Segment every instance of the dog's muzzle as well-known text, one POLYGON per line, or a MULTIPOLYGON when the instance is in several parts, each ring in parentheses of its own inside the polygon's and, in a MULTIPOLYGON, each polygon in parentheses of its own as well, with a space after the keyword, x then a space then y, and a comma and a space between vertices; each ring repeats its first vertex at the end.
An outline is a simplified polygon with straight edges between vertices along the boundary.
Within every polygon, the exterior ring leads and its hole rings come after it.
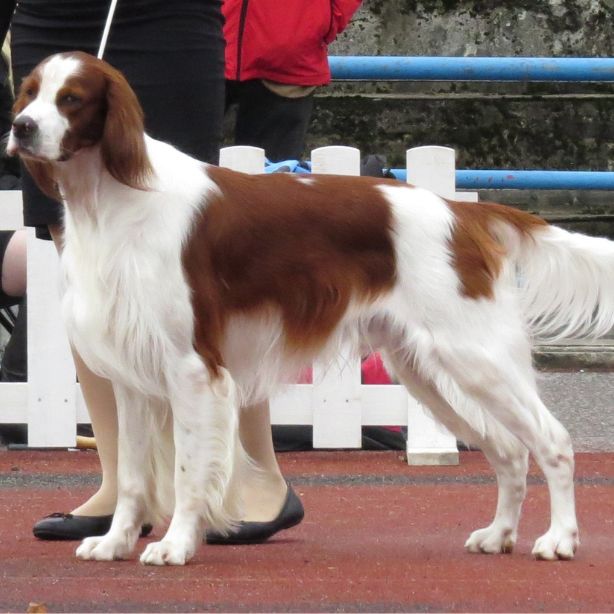
POLYGON ((13 120, 11 136, 7 150, 8 155, 13 155, 20 150, 31 151, 39 135, 39 129, 38 125, 34 119, 27 115, 20 115, 13 120))

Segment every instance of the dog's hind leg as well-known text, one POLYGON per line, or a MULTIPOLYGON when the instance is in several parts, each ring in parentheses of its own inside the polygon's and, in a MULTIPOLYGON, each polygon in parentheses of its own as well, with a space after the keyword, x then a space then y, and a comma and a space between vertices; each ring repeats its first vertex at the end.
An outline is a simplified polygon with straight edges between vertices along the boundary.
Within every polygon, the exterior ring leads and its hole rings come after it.
POLYGON ((162 540, 148 545, 140 559, 142 563, 154 565, 183 565, 190 559, 203 539, 205 524, 221 532, 230 529, 239 510, 231 510, 228 494, 237 460, 242 450, 238 435, 238 411, 234 383, 229 373, 221 367, 219 377, 213 377, 198 356, 194 355, 185 358, 177 368, 170 392, 173 418, 175 447, 175 508, 168 531, 162 540))
MULTIPOLYGON (((476 414, 472 415, 470 410, 460 415, 443 396, 434 382, 420 372, 418 364, 407 352, 385 352, 385 359, 399 380, 417 400, 424 404, 434 417, 466 444, 477 445, 485 455, 495 471, 498 485, 498 498, 495 517, 489 526, 475 531, 471 534, 465 545, 469 551, 486 553, 511 552, 517 539, 517 531, 522 505, 526 492, 526 478, 528 463, 528 450, 521 442, 502 426, 487 415, 476 414)), ((460 396, 457 390, 454 396, 460 396)))
POLYGON ((538 395, 531 365, 529 345, 521 328, 510 336, 499 334, 501 322, 489 328, 485 327, 468 335, 457 334, 453 343, 439 343, 436 349, 440 365, 452 378, 463 392, 509 430, 528 448, 546 477, 551 498, 551 525, 547 533, 535 542, 533 553, 537 558, 551 560, 573 558, 579 542, 575 508, 573 474, 574 464, 571 440, 566 430, 545 407, 538 395))
POLYGON ((153 428, 158 426, 158 418, 162 421, 163 415, 152 415, 158 408, 153 406, 145 396, 130 390, 123 386, 114 384, 114 390, 118 411, 118 499, 110 530, 106 535, 86 538, 77 549, 76 553, 79 558, 86 560, 113 560, 126 558, 133 550, 139 535, 142 523, 153 499, 153 491, 156 487, 150 470, 151 466, 153 428))
MULTIPOLYGON (((472 532, 464 545, 469 552, 496 553, 501 552, 510 553, 515 546, 522 504, 526 495, 526 477, 528 469, 528 449, 509 432, 495 440, 490 437, 479 436, 474 442, 466 441, 470 444, 474 443, 479 447, 493 467, 496 473, 498 488, 498 497, 495 516, 490 525, 472 532)), ((497 425, 498 429, 505 430, 501 425, 497 425)))

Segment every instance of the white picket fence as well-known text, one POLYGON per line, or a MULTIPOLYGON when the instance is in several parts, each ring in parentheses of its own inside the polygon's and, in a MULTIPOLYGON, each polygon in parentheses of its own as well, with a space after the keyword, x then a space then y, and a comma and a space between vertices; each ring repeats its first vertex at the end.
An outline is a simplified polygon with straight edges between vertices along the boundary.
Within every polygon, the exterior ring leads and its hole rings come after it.
MULTIPOLYGON (((458 464, 458 452, 455 438, 427 415, 419 404, 400 385, 362 385, 361 380, 360 361, 342 353, 333 364, 313 364, 313 384, 292 384, 270 401, 272 424, 313 425, 313 443, 315 448, 361 448, 361 426, 408 426, 407 455, 409 464, 458 464)), ((28 383, 0 383, 0 423, 28 423, 28 446, 35 448, 75 446, 77 423, 89 423, 89 416, 78 385, 68 343, 62 326, 57 291, 58 259, 52 242, 36 240, 33 230, 29 228, 28 241, 28 383)), ((477 201, 477 193, 455 193, 455 150, 441 147, 423 147, 407 150, 408 181, 455 200, 477 201)), ((311 156, 313 173, 359 175, 361 153, 354 148, 334 146, 315 149, 311 156)), ((264 173, 264 150, 250 147, 229 147, 220 151, 220 165, 249 173, 264 173)), ((11 230, 23 227, 21 192, 0 192, 0 230, 11 230)))

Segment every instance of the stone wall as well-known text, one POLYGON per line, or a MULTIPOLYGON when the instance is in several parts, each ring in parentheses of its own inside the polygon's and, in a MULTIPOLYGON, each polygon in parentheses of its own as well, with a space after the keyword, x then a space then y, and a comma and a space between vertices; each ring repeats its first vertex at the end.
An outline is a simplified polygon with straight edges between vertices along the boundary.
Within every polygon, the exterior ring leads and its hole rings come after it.
MULTIPOLYGON (((403 165, 405 148, 430 143, 456 148, 458 168, 507 168, 579 170, 613 170, 614 128, 614 86, 610 84, 490 83, 339 83, 319 91, 307 149, 326 144, 356 145, 365 153, 385 153, 391 166, 403 165)), ((614 55, 614 0, 549 1, 427 0, 365 0, 349 28, 330 48, 331 55, 526 56, 567 57, 606 57, 614 55)), ((532 193, 511 191, 497 194, 498 199, 526 206, 548 214, 570 216, 576 220, 597 215, 607 222, 613 210, 614 193, 532 193)))
POLYGON ((612 51, 614 1, 610 0, 463 0, 455 2, 444 0, 427 0, 420 2, 409 0, 365 0, 348 29, 331 48, 333 54, 396 55, 435 55, 438 49, 438 55, 479 56, 533 55, 564 56, 609 56, 612 51))

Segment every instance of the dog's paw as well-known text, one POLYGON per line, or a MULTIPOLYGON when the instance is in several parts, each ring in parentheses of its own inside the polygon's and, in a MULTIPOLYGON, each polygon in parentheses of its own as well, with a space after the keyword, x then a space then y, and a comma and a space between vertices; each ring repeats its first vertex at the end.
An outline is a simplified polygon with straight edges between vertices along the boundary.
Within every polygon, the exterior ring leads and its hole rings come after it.
POLYGON ((83 540, 76 551, 76 555, 79 559, 86 560, 109 561, 124 559, 129 555, 131 550, 124 539, 119 540, 106 536, 89 537, 83 540))
POLYGON ((579 545, 578 530, 551 529, 548 532, 536 540, 532 553, 537 559, 544 560, 572 560, 579 545))
POLYGON ((185 565, 189 559, 193 556, 194 552, 182 545, 174 542, 163 540, 163 541, 151 543, 145 549, 140 558, 140 562, 145 565, 155 565, 159 566, 170 565, 185 565))
POLYGON ((465 548, 470 552, 491 554, 500 553, 512 553, 516 540, 516 536, 513 529, 491 525, 490 526, 474 531, 469 537, 465 544, 465 548))

